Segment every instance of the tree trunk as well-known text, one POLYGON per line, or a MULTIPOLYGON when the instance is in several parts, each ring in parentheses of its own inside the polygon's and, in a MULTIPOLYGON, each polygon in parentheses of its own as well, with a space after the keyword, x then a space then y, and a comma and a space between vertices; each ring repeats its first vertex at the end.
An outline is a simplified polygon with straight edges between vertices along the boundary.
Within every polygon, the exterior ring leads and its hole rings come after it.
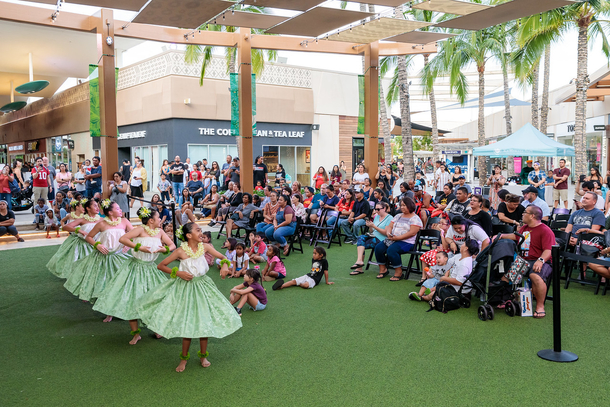
POLYGON ((586 78, 587 76, 588 50, 587 46, 588 22, 579 21, 578 50, 576 88, 575 117, 575 133, 574 137, 575 159, 575 167, 572 173, 577 177, 583 174, 587 174, 586 139, 586 109, 588 82, 586 78))
POLYGON ((236 65, 236 48, 233 53, 232 51, 230 55, 229 66, 229 72, 231 73, 235 73, 237 72, 236 65))
MULTIPOLYGON (((440 149, 438 128, 438 124, 434 86, 432 86, 429 93, 429 97, 431 117, 432 134, 433 152, 433 162, 440 160, 440 149)), ((427 66, 429 62, 429 54, 424 54, 424 64, 427 66)))
MULTIPOLYGON (((550 69, 550 59, 551 47, 552 46, 548 45, 545 50, 545 61, 543 77, 543 86, 541 107, 540 116, 540 126, 539 130, 546 135, 548 125, 549 103, 549 91, 550 69)), ((546 170, 546 158, 539 162, 541 163, 541 170, 546 170)))
MULTIPOLYGON (((484 104, 485 88, 485 80, 484 76, 485 66, 481 66, 478 68, 479 76, 479 101, 478 124, 478 145, 483 146, 486 144, 485 127, 484 104)), ((479 173, 479 181, 480 187, 484 185, 487 179, 487 172, 486 157, 480 155, 478 158, 477 166, 479 173)))
POLYGON ((380 83, 379 92, 379 97, 380 119, 381 123, 382 135, 384 142, 384 158, 386 165, 392 162, 391 132, 389 122, 388 123, 387 110, 382 82, 382 78, 380 75, 379 79, 380 83))
POLYGON ((531 115, 531 123, 537 130, 539 127, 539 109, 538 105, 539 99, 539 74, 540 62, 538 61, 532 72, 532 84, 531 115))
MULTIPOLYGON (((503 78, 504 96, 506 131, 506 135, 509 136, 512 134, 512 121, 510 105, 510 92, 509 85, 508 70, 505 63, 503 69, 503 78)), ((508 176, 515 176, 514 167, 514 157, 510 156, 507 158, 508 172, 508 176)))

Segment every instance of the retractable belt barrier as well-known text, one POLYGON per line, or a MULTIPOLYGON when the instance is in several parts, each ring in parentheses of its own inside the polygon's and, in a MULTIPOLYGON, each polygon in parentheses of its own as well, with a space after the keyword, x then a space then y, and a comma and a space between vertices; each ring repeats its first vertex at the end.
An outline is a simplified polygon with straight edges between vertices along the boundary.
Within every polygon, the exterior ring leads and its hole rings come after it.
POLYGON ((162 202, 156 202, 154 203, 150 201, 148 201, 138 197, 134 197, 127 194, 127 198, 130 199, 137 200, 146 203, 162 206, 171 210, 172 220, 172 231, 174 244, 178 247, 178 243, 176 235, 176 222, 175 209, 176 205, 173 201, 170 205, 168 205, 162 202))

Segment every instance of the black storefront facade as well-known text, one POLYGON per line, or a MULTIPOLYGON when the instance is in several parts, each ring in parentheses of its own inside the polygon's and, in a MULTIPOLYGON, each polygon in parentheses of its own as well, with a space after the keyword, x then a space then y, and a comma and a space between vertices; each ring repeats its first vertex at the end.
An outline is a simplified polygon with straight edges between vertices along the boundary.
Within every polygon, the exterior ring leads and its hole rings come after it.
MULTIPOLYGON (((144 160, 150 184, 155 191, 158 180, 158 174, 164 159, 173 160, 177 154, 184 162, 188 156, 193 163, 206 158, 209 165, 216 160, 222 168, 227 155, 237 156, 237 138, 230 135, 230 121, 186 119, 168 119, 119 127, 119 162, 127 158, 133 162, 133 157, 137 156, 144 160)), ((295 124, 258 122, 257 133, 253 140, 253 156, 263 156, 270 172, 274 172, 278 162, 283 165, 288 176, 293 180, 309 185, 311 181, 311 158, 312 130, 310 124, 295 124)))

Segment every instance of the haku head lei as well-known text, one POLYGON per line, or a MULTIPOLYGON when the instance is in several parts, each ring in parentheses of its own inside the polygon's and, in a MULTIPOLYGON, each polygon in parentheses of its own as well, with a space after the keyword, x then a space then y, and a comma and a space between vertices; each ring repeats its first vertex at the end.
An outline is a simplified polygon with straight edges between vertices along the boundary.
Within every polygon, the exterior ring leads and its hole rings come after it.
POLYGON ((183 230, 183 226, 181 226, 177 228, 175 233, 177 238, 182 241, 186 241, 186 238, 183 230))
POLYGON ((74 208, 77 207, 77 206, 82 204, 82 202, 78 200, 74 199, 72 199, 70 203, 70 206, 74 208))
POLYGON ((138 216, 140 219, 141 220, 144 218, 149 218, 151 215, 151 210, 148 208, 142 207, 138 212, 138 216))
POLYGON ((88 201, 88 199, 86 198, 82 198, 80 201, 81 204, 83 205, 87 203, 88 201))
POLYGON ((111 206, 112 202, 110 199, 105 199, 101 201, 101 205, 103 209, 107 209, 111 206))

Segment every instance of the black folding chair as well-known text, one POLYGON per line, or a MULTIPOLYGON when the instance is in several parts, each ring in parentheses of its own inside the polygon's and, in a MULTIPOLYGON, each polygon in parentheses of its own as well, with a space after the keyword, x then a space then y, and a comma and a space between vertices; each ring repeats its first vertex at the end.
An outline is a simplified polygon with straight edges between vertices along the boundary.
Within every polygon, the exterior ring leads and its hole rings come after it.
MULTIPOLYGON (((576 279, 572 278, 572 276, 574 269, 572 265, 573 262, 568 262, 567 267, 566 280, 565 289, 568 289, 570 282, 574 281, 583 285, 597 286, 596 294, 598 293, 600 283, 601 282, 586 278, 586 269, 583 270, 583 265, 586 263, 578 261, 580 262, 576 262, 578 273, 580 279, 576 279)), ((598 234, 594 233, 578 233, 577 254, 579 251, 581 255, 585 255, 582 249, 582 245, 588 244, 583 242, 591 241, 593 239, 601 237, 603 240, 603 235, 598 234)), ((594 272, 594 276, 596 275, 594 272)))
POLYGON ((439 216, 437 217, 428 217, 427 223, 425 227, 427 228, 425 229, 430 229, 433 224, 437 224, 441 222, 441 217, 439 216))
POLYGON ((287 255, 288 257, 291 252, 299 251, 302 255, 304 253, 302 244, 301 235, 301 224, 302 222, 300 217, 297 217, 297 223, 294 234, 290 236, 287 240, 287 245, 288 243, 290 248, 287 255), (299 247, 297 249, 297 243, 299 247))
POLYGON ((413 249, 405 254, 411 255, 406 269, 403 265, 403 270, 405 273, 405 279, 409 278, 411 271, 419 274, 423 273, 423 268, 420 256, 436 247, 440 246, 442 243, 440 230, 430 229, 421 229, 417 235, 413 249), (419 262, 419 268, 413 269, 413 261, 419 262))
POLYGON ((341 240, 338 233, 339 213, 338 211, 330 211, 326 210, 328 211, 324 211, 320 219, 322 223, 314 228, 314 232, 313 245, 315 246, 319 243, 324 243, 328 245, 327 248, 331 247, 332 243, 337 243, 342 246, 341 240), (336 222, 332 225, 328 225, 326 221, 332 217, 336 217, 336 222), (326 238, 323 238, 324 233, 326 233, 326 238))

